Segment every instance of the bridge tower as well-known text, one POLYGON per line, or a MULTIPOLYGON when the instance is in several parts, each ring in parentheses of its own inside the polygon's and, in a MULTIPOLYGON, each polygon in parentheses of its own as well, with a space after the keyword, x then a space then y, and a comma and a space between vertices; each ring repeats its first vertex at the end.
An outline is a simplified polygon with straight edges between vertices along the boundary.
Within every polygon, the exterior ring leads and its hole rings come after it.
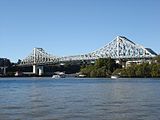
POLYGON ((40 76, 44 74, 44 67, 47 63, 48 64, 52 63, 57 62, 58 59, 56 59, 58 58, 47 53, 41 48, 34 48, 31 54, 25 58, 25 59, 21 61, 20 66, 32 66, 33 68, 33 74, 38 75, 40 76))
MULTIPOLYGON (((37 65, 37 58, 36 60, 37 52, 37 48, 34 48, 33 51, 34 56, 33 54, 34 61, 33 64, 34 62, 33 67, 33 74, 41 76, 44 74, 44 67, 41 65, 37 65)), ((39 47, 39 49, 40 49, 40 48, 39 47)), ((39 57, 39 56, 38 55, 38 57, 39 57)))

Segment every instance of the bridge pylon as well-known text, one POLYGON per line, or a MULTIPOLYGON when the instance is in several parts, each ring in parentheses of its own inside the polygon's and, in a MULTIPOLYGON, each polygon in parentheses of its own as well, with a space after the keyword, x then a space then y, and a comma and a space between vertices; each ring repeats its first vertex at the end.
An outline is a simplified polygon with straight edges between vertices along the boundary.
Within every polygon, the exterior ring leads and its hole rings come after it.
POLYGON ((44 74, 44 66, 40 65, 35 65, 34 63, 33 68, 33 74, 41 76, 44 74))

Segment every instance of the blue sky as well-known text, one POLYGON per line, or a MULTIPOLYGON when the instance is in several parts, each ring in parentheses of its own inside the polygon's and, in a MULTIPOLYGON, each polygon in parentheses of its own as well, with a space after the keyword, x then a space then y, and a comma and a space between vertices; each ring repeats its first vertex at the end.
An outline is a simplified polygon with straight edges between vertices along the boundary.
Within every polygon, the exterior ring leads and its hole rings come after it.
POLYGON ((41 47, 45 49, 48 53, 59 56, 73 55, 87 53, 97 49, 103 46, 107 43, 111 41, 118 35, 126 36, 126 37, 143 46, 152 48, 155 52, 160 53, 160 6, 160 0, 0 0, 0 57, 6 57, 10 59, 15 63, 18 59, 22 59, 30 53, 34 47, 41 47))

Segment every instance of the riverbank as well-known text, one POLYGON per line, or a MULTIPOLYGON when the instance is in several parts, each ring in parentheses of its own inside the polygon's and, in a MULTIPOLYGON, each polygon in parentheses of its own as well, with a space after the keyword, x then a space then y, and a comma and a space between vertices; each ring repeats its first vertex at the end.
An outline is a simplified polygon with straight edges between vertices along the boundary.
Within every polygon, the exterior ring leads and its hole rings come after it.
MULTIPOLYGON (((47 75, 37 76, 39 75, 34 75, 32 76, 0 76, 0 78, 34 78, 32 77, 37 78, 52 78, 52 76, 47 75)), ((135 76, 130 77, 126 76, 117 76, 119 77, 115 79, 124 78, 160 78, 160 77, 144 77, 146 76, 142 77, 144 76, 139 77, 135 76)), ((111 78, 111 76, 107 77, 71 77, 74 78, 88 78, 93 79, 91 78, 96 79, 103 78, 101 79, 107 78, 111 78)), ((63 77, 66 78, 71 78, 69 77, 63 77)))
POLYGON ((115 63, 115 60, 110 58, 102 59, 101 58, 96 61, 94 65, 84 66, 86 67, 81 68, 81 74, 83 74, 87 76, 88 77, 109 77, 113 75, 115 75, 119 76, 123 78, 127 77, 130 78, 159 78, 160 76, 160 56, 156 56, 158 57, 154 59, 149 63, 150 62, 146 62, 139 64, 132 64, 128 66, 124 67, 120 66, 120 65, 115 63))

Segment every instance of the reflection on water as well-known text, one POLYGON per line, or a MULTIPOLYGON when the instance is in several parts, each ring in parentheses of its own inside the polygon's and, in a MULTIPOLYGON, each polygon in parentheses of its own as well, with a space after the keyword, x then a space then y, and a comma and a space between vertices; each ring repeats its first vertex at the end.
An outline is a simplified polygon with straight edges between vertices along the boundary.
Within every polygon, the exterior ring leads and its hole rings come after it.
POLYGON ((101 79, 63 79, 55 80, 47 78, 43 78, 39 79, 35 78, 14 78, 4 79, 0 78, 0 120, 160 120, 160 81, 157 79, 123 79, 119 80, 101 79))

